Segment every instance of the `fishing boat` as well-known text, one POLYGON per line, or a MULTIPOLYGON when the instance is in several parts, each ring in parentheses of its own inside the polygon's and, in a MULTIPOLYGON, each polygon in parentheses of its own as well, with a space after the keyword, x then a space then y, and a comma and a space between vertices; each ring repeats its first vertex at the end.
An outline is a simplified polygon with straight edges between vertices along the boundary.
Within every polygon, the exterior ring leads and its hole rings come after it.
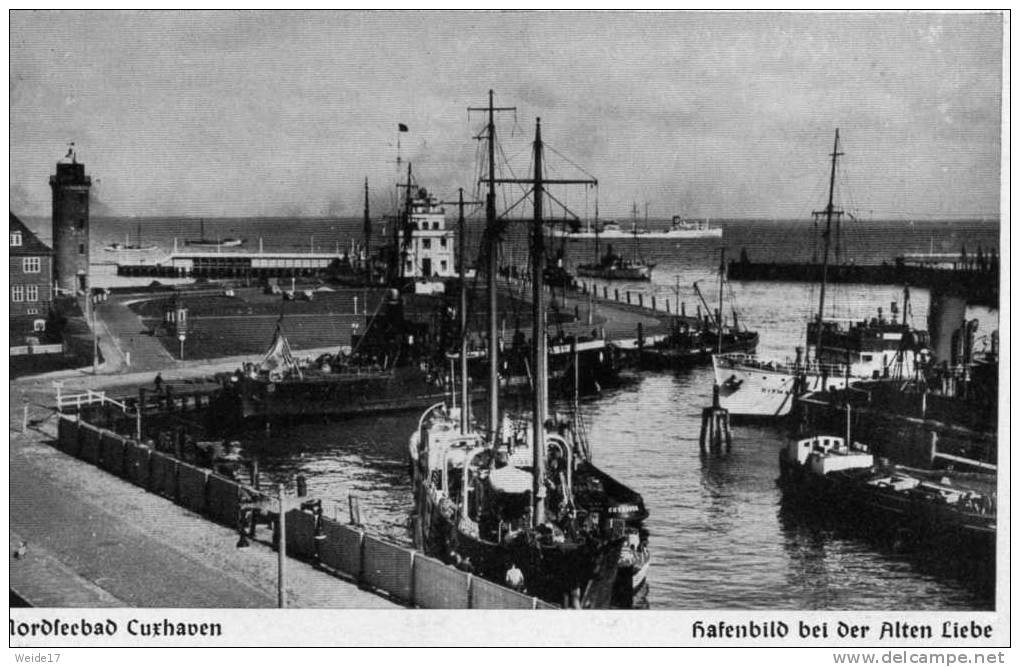
MULTIPOLYGON (((598 278, 610 280, 650 281, 654 264, 646 262, 637 256, 639 249, 639 240, 636 222, 637 208, 634 204, 634 223, 630 235, 634 241, 634 255, 628 260, 613 252, 612 244, 608 245, 606 254, 602 255, 596 263, 581 264, 576 267, 576 271, 579 276, 598 278)), ((599 247, 600 233, 595 234, 595 255, 599 258, 599 247)))
POLYGON ((724 248, 720 254, 719 287, 718 305, 713 316, 712 312, 696 280, 693 287, 705 310, 705 316, 692 325, 691 321, 678 316, 673 320, 672 329, 668 335, 655 343, 641 348, 639 352, 642 366, 656 368, 683 368, 710 361, 713 354, 754 353, 759 339, 757 331, 751 331, 741 325, 735 306, 731 308, 733 325, 727 325, 723 308, 726 265, 724 248))
POLYGON ((109 245, 104 248, 105 251, 111 252, 126 253, 153 252, 158 250, 157 246, 153 244, 143 245, 141 235, 141 225, 139 221, 136 231, 136 243, 131 245, 129 237, 125 237, 125 243, 116 242, 109 245))
POLYGON ((996 519, 995 475, 975 473, 959 473, 943 470, 925 470, 890 464, 885 459, 876 459, 869 447, 840 436, 816 435, 794 440, 779 451, 780 481, 784 496, 791 496, 802 504, 821 507, 846 523, 865 527, 872 532, 895 535, 902 546, 932 545, 978 557, 985 562, 994 563, 996 519))
MULTIPOLYGON (((540 123, 536 122, 534 178, 514 181, 533 186, 534 213, 532 225, 533 331, 533 363, 534 389, 531 414, 514 417, 500 414, 496 276, 498 269, 494 177, 495 136, 494 107, 490 90, 486 136, 490 155, 486 215, 487 223, 490 387, 487 424, 472 417, 467 391, 467 369, 462 365, 460 406, 440 402, 425 411, 409 441, 415 503, 412 519, 415 546, 460 568, 566 608, 602 608, 633 605, 635 585, 641 585, 647 569, 647 535, 640 526, 647 514, 641 496, 593 465, 586 440, 579 436, 577 422, 549 415, 546 358, 546 309, 544 289, 543 171, 540 123)), ((461 336, 461 359, 467 359, 466 336, 461 336)))
POLYGON ((909 289, 904 290, 903 319, 898 321, 898 305, 894 302, 890 308, 891 318, 887 320, 880 307, 876 317, 854 320, 824 317, 831 226, 844 214, 834 206, 834 192, 839 146, 839 132, 837 128, 833 147, 828 202, 824 210, 814 214, 825 218, 820 294, 817 315, 807 326, 806 349, 798 346, 794 359, 764 359, 742 352, 726 353, 713 355, 715 382, 720 388, 720 405, 734 415, 757 417, 782 417, 790 412, 795 394, 832 388, 844 388, 853 380, 898 376, 909 377, 914 374, 918 358, 927 345, 927 332, 913 330, 907 323, 909 308, 909 289))
POLYGON ((200 219, 200 239, 188 239, 184 241, 185 245, 199 247, 217 247, 221 248, 234 247, 240 247, 245 243, 245 239, 231 237, 211 239, 213 238, 206 238, 204 230, 204 219, 200 219))

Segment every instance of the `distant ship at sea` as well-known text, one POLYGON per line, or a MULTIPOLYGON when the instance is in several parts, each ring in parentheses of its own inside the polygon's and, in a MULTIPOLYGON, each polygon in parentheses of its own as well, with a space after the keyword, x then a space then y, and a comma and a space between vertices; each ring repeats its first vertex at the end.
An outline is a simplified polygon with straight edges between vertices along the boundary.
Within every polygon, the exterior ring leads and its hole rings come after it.
POLYGON ((131 244, 128 237, 125 238, 125 243, 114 242, 104 248, 105 251, 122 253, 127 252, 135 253, 140 252, 152 252, 158 250, 157 246, 153 244, 143 245, 141 237, 141 223, 137 223, 136 240, 136 244, 131 244))
POLYGON ((689 221, 679 215, 674 215, 670 228, 665 230, 652 230, 645 227, 625 230, 617 223, 610 221, 581 229, 574 230, 558 229, 552 233, 556 236, 570 240, 593 239, 597 238, 606 239, 663 239, 682 240, 689 239, 722 238, 723 232, 721 227, 711 227, 708 220, 698 221, 689 221))
POLYGON ((204 230, 204 219, 200 219, 200 239, 187 239, 183 242, 188 246, 203 247, 237 247, 241 246, 245 243, 244 239, 232 237, 220 238, 206 238, 204 230))

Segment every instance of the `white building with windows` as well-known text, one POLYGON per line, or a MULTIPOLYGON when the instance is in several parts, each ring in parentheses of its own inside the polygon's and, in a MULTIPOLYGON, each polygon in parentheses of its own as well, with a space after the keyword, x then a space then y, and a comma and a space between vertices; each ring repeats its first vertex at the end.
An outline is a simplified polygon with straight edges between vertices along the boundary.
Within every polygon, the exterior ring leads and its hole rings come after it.
POLYGON ((410 219, 411 233, 410 244, 404 250, 404 277, 416 279, 430 279, 455 277, 457 273, 455 249, 455 232, 446 228, 445 209, 423 187, 411 201, 410 219))

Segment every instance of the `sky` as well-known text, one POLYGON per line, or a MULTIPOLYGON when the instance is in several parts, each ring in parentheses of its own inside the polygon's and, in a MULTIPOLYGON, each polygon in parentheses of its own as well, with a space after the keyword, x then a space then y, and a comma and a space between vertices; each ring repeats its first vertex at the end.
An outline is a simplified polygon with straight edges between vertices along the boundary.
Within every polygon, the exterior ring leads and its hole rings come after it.
POLYGON ((634 202, 652 216, 800 218, 825 205, 834 130, 841 130, 839 196, 843 207, 876 217, 996 215, 1000 204, 1003 17, 999 14, 910 13, 592 12, 10 12, 10 209, 18 215, 49 215, 49 177, 72 143, 93 180, 93 216, 358 216, 362 212, 364 179, 369 179, 374 209, 383 214, 396 186, 398 122, 410 129, 399 135, 401 158, 412 163, 416 181, 444 198, 476 186, 480 115, 466 108, 485 105, 488 89, 495 89, 496 105, 517 107, 516 113, 499 114, 497 132, 515 175, 526 173, 536 117, 541 117, 551 177, 576 178, 587 172, 599 180, 598 191, 576 188, 559 196, 580 215, 593 213, 596 198, 602 217, 628 216, 634 202))

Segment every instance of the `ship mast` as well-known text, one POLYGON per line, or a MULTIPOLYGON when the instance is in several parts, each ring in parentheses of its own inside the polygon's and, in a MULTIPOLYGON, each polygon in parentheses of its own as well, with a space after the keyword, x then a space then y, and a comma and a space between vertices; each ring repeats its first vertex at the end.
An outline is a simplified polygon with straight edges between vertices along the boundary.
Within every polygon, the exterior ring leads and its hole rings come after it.
POLYGON ((834 209, 834 189, 837 161, 838 156, 843 155, 839 151, 839 128, 835 132, 834 146, 832 156, 828 203, 824 211, 813 213, 816 215, 825 214, 826 218, 825 230, 823 234, 823 251, 822 272, 817 323, 816 361, 821 361, 823 334, 823 320, 828 264, 828 255, 833 217, 842 216, 842 212, 834 209))
POLYGON ((463 188, 459 188, 458 246, 460 290, 460 331, 461 335, 460 354, 460 375, 462 398, 460 422, 461 433, 467 433, 468 428, 470 407, 468 386, 467 355, 467 291, 465 273, 465 225, 463 188))
POLYGON ((369 197, 368 180, 366 176, 364 184, 364 215, 363 224, 364 246, 367 280, 371 284, 373 280, 372 269, 371 244, 371 225, 369 203, 369 197))
POLYGON ((399 265, 398 271, 397 275, 401 278, 405 277, 409 240, 410 235, 412 194, 412 163, 408 162, 407 179, 405 186, 405 201, 404 210, 402 218, 403 225, 395 225, 395 258, 399 265))
POLYGON ((495 186, 495 148, 496 132, 494 120, 494 111, 516 111, 516 107, 494 107, 493 92, 490 88, 488 106, 483 108, 473 108, 469 107, 468 111, 486 111, 488 115, 486 136, 488 156, 488 191, 486 197, 487 274, 487 283, 489 319, 488 335, 489 383, 489 431, 490 441, 495 441, 498 435, 499 421, 498 393, 499 389, 498 320, 497 278, 499 241, 497 230, 497 224, 495 186))
POLYGON ((544 193, 540 118, 536 118, 536 132, 534 146, 534 210, 532 224, 532 249, 533 323, 532 340, 535 387, 533 399, 533 526, 537 526, 545 522, 545 425, 548 406, 546 319, 544 292, 544 276, 545 262, 543 216, 543 197, 544 193))
POLYGON ((725 247, 721 247, 720 252, 719 287, 719 302, 717 317, 716 316, 718 329, 717 334, 718 338, 717 349, 717 354, 722 354, 723 342, 723 330, 724 324, 723 305, 724 282, 726 273, 725 254, 725 247))

